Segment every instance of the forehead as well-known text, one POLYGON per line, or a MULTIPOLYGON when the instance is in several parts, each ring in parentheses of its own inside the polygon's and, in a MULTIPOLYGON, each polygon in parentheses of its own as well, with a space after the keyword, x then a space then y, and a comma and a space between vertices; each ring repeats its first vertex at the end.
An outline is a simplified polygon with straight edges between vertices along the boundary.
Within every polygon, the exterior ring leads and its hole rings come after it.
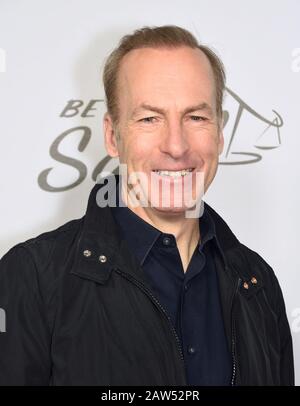
POLYGON ((201 101, 210 101, 209 99, 214 98, 215 88, 213 72, 209 61, 205 54, 197 48, 193 49, 188 47, 170 48, 144 48, 131 51, 125 55, 121 62, 118 77, 118 83, 119 97, 128 104, 134 104, 148 96, 153 98, 151 102, 175 97, 180 95, 181 100, 194 98, 201 99, 207 99, 201 101))

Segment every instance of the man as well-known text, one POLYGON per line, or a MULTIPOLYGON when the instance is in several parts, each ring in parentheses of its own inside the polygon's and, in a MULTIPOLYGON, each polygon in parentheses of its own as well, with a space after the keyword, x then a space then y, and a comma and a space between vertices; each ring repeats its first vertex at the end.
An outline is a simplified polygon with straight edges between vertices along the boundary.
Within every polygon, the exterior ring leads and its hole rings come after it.
POLYGON ((256 253, 240 243, 223 220, 202 198, 214 178, 224 143, 222 131, 222 104, 225 76, 221 61, 210 49, 199 44, 189 32, 177 26, 145 27, 125 37, 107 59, 103 76, 108 110, 104 117, 105 147, 111 157, 118 157, 124 170, 120 176, 105 178, 91 190, 86 215, 13 247, 0 261, 0 307, 5 309, 7 321, 6 332, 0 335, 0 384, 43 385, 294 385, 292 341, 280 287, 271 267, 256 253), (186 185, 191 198, 182 199, 186 185), (196 207, 198 215, 186 215, 196 207), (116 181, 113 187, 108 186, 112 180, 116 181), (114 196, 118 200, 114 208, 114 196))

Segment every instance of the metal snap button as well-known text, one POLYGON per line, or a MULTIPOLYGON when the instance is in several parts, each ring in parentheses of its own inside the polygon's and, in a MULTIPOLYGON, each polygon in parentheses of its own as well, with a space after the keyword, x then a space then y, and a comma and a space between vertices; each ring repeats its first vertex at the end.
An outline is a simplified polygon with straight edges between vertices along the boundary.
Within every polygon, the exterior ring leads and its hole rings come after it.
POLYGON ((105 255, 101 255, 99 256, 99 260, 101 263, 105 263, 107 261, 107 257, 105 255))
POLYGON ((83 255, 86 257, 90 257, 91 255, 91 251, 86 249, 86 250, 83 251, 83 255))

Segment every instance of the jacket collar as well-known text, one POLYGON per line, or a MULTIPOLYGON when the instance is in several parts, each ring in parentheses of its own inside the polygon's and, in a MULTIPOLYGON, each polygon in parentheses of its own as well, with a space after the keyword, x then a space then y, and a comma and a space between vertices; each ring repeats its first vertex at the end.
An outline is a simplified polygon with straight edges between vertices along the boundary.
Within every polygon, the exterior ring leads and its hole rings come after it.
MULTIPOLYGON (((89 196, 86 213, 84 217, 81 231, 77 242, 74 261, 70 272, 84 278, 93 280, 103 284, 108 280, 113 269, 117 268, 122 269, 127 272, 138 278, 143 279, 143 273, 140 265, 136 259, 131 255, 129 248, 125 240, 121 238, 121 234, 117 224, 112 213, 112 209, 107 205, 101 208, 98 204, 100 195, 109 190, 111 199, 115 199, 115 192, 119 182, 119 175, 111 175, 106 178, 102 178, 100 183, 96 183, 92 189, 89 196)), ((238 240, 223 219, 205 202, 205 208, 212 218, 215 225, 216 239, 225 268, 227 268, 227 252, 240 244, 238 240)))

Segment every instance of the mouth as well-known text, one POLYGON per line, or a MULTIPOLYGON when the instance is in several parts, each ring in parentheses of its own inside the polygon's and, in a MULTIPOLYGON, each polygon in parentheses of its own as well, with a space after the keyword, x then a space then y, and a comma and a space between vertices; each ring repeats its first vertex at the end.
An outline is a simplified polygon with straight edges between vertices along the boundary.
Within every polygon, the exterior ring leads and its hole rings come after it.
POLYGON ((195 168, 185 168, 187 169, 177 170, 171 170, 159 169, 151 171, 161 176, 172 178, 181 178, 193 172, 195 168))

